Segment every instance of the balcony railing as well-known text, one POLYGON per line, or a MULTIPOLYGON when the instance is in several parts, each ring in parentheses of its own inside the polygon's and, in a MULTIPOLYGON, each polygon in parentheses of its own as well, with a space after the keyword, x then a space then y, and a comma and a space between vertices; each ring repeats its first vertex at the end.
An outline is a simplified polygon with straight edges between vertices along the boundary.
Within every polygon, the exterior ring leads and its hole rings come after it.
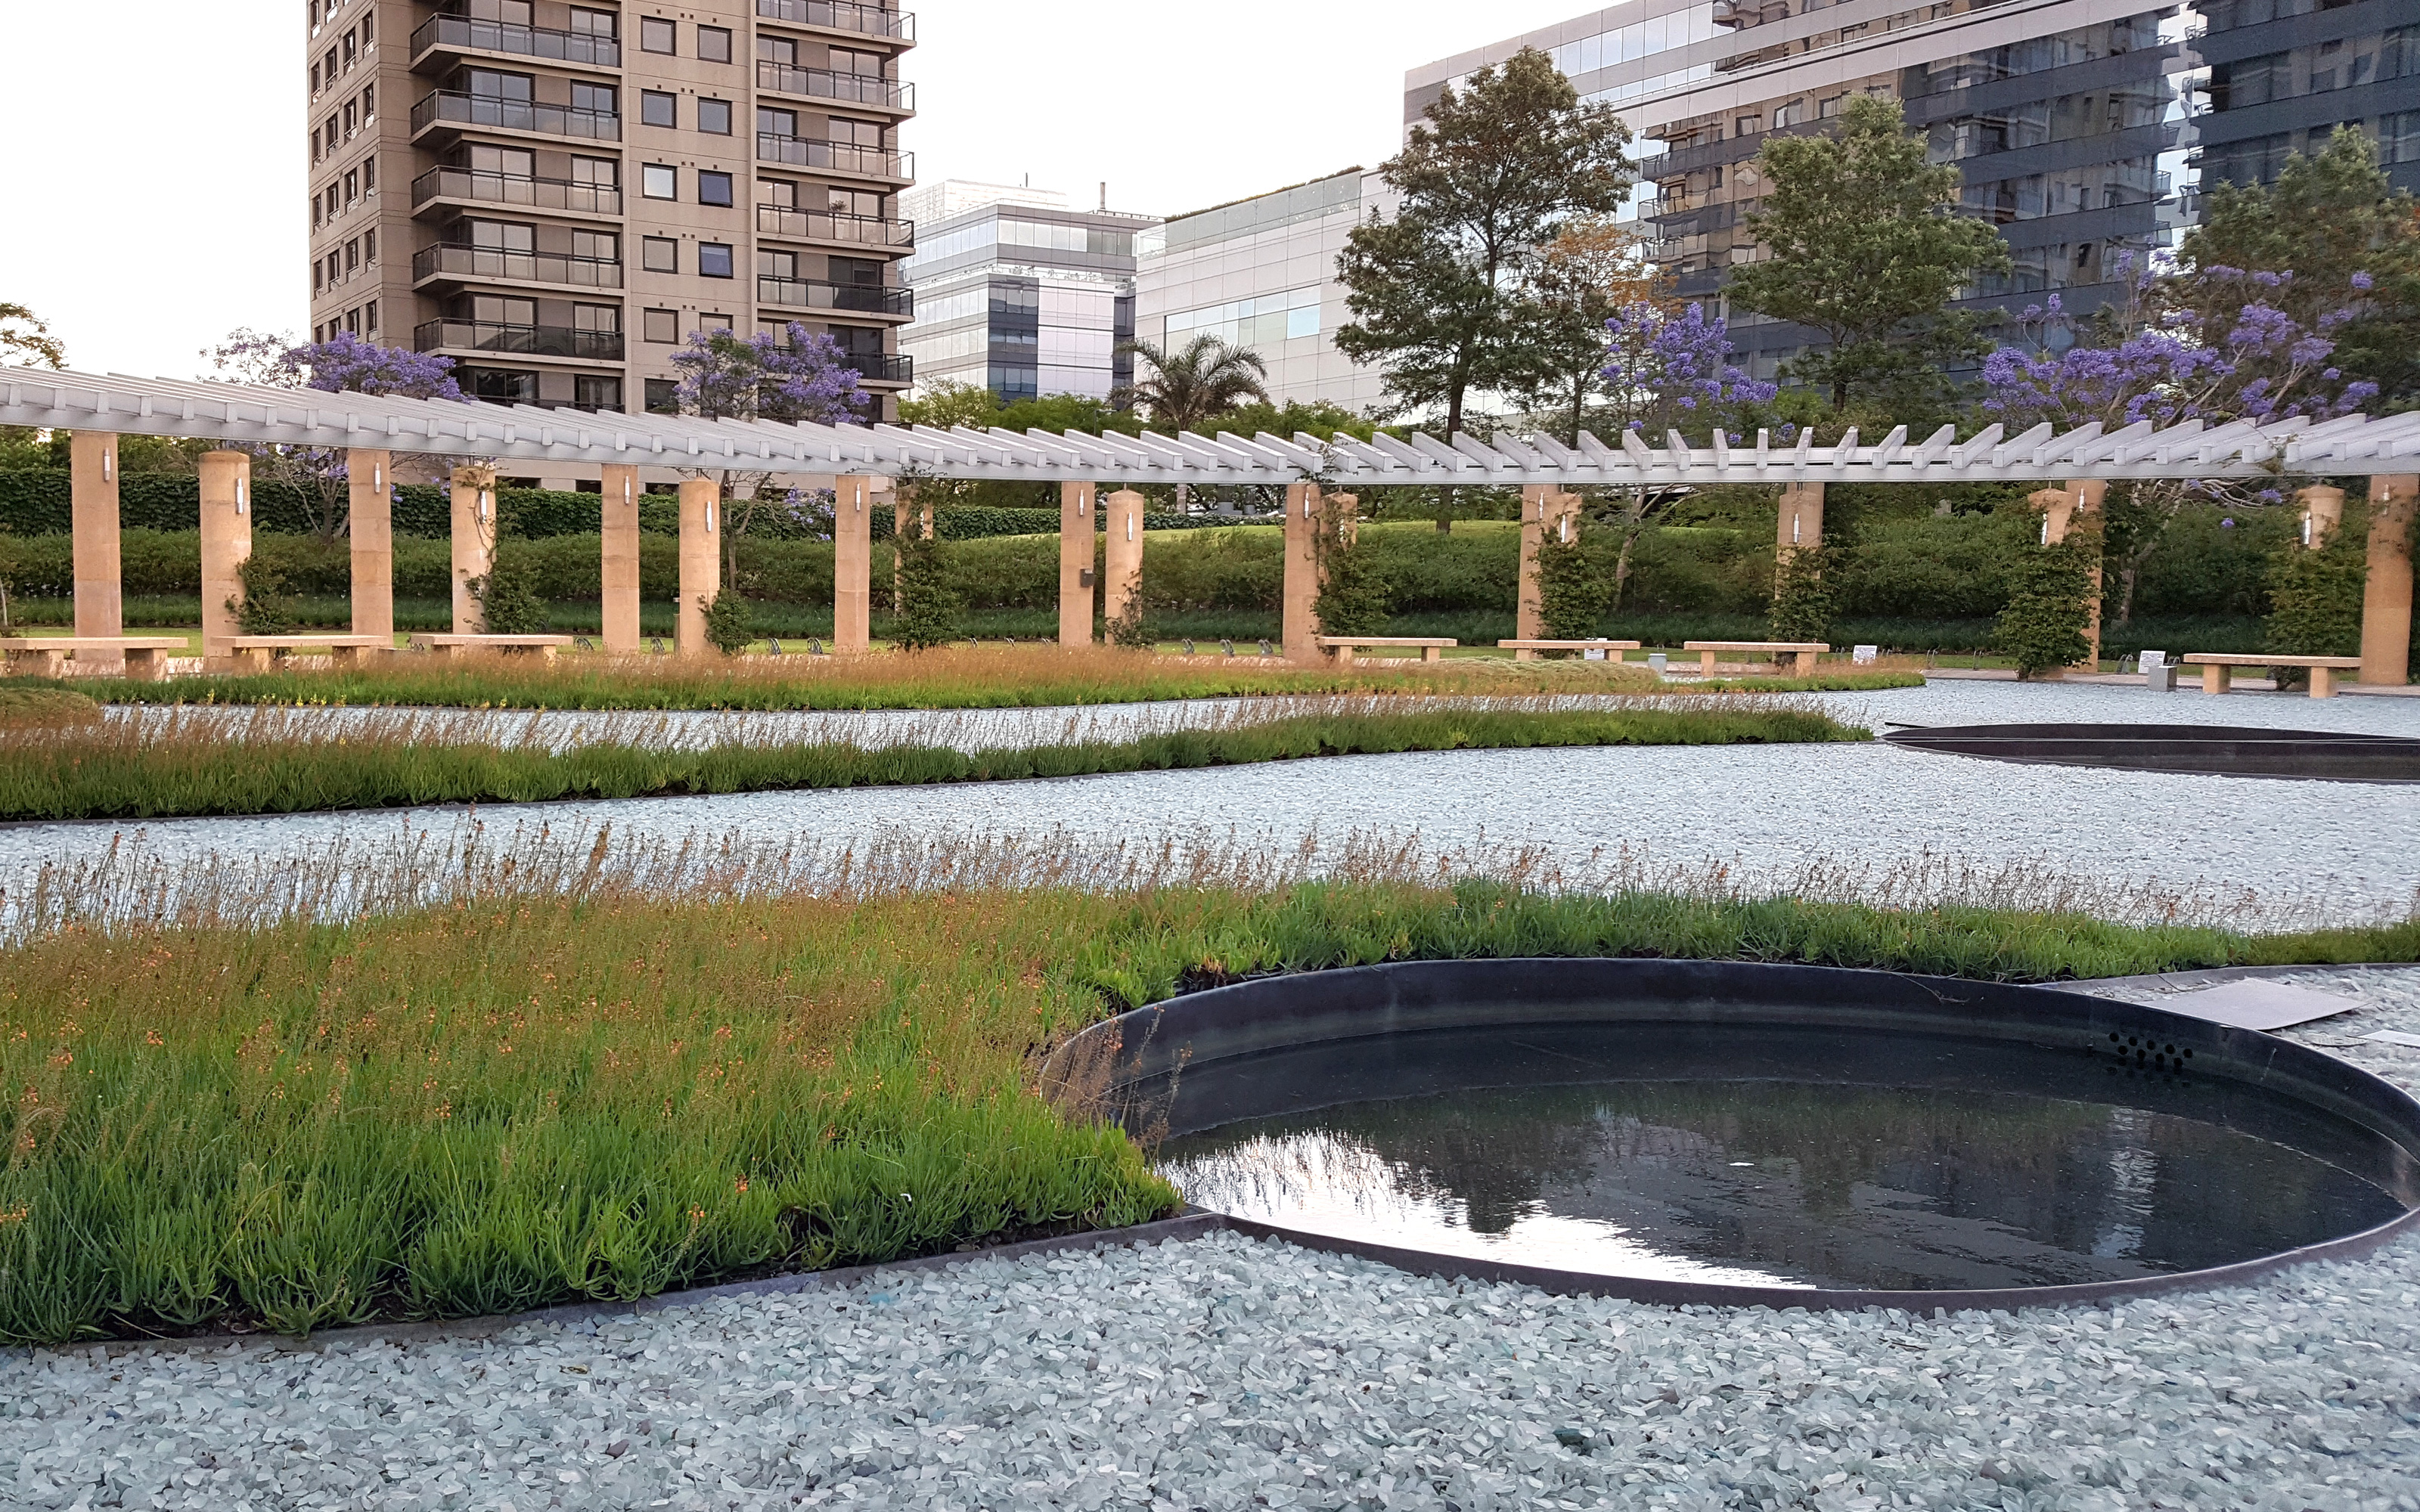
POLYGON ((615 362, 622 361, 625 349, 623 333, 549 326, 506 324, 482 321, 442 319, 422 323, 414 330, 414 349, 426 352, 446 347, 504 354, 615 362))
POLYGON ((759 162, 911 182, 914 177, 914 155, 824 140, 759 132, 756 142, 759 162))
POLYGON ((414 58, 438 46, 509 54, 597 68, 619 68, 621 52, 616 39, 451 15, 439 15, 422 25, 411 37, 410 54, 414 58))
POLYGON ((434 123, 514 130, 590 140, 619 141, 622 135, 619 116, 576 108, 438 90, 412 107, 411 129, 415 135, 434 123))
POLYGON ((563 285, 583 287, 618 288, 623 285, 623 264, 613 260, 442 243, 421 250, 413 258, 414 283, 436 276, 563 285))
POLYGON ((914 41, 914 15, 876 5, 858 4, 845 0, 755 0, 758 17, 797 24, 844 30, 872 36, 914 41))
POLYGON ((558 179, 503 174, 498 171, 440 166, 415 179, 411 190, 414 209, 442 197, 575 213, 619 216, 622 210, 622 195, 617 188, 558 179))
POLYGON ((912 383, 913 360, 910 356, 875 353, 847 353, 843 358, 843 365, 854 370, 861 378, 869 381, 904 384, 912 383))
POLYGON ((758 228, 761 234, 795 239, 855 243, 881 247, 905 248, 913 247, 914 223, 829 212, 798 210, 773 206, 757 207, 758 228))
POLYGON ((759 302, 793 308, 822 309, 897 316, 913 316, 913 291, 905 287, 850 285, 759 275, 759 302))
POLYGON ((913 111, 913 85, 877 76, 803 68, 760 59, 757 65, 757 85, 761 89, 808 97, 865 104, 905 112, 913 111))

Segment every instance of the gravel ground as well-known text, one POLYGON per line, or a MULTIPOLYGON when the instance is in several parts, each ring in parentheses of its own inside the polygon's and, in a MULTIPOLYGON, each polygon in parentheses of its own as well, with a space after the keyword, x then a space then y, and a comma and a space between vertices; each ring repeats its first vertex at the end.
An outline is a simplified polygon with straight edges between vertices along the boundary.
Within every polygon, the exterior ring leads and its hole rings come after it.
MULTIPOLYGON (((1823 1509, 2420 1508, 2420 1242, 2356 1262, 2304 1266, 2256 1286, 2102 1308, 1923 1316, 1663 1308, 1448 1282, 1223 1234, 1186 1244, 963 1265, 781 1299, 734 1300, 566 1326, 532 1324, 486 1341, 332 1344, 317 1354, 250 1343, 185 1351, 11 1351, 0 1358, 0 1497, 9 1507, 379 1508, 1354 1508, 1777 1507, 1823 1509)), ((2375 1028, 2420 1029, 2420 971, 2297 979, 2363 998, 2363 1011, 2296 1032, 2420 1088, 2420 1056, 2359 1039, 2375 1028)))

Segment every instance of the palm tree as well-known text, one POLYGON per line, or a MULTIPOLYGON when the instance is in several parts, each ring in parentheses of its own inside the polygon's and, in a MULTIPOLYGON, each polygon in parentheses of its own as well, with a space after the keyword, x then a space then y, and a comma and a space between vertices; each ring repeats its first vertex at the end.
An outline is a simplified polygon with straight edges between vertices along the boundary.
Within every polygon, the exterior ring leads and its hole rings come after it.
POLYGON ((1267 402, 1264 362, 1257 352, 1205 334, 1197 337, 1172 355, 1152 343, 1126 343, 1119 349, 1134 354, 1151 368, 1151 376, 1117 391, 1111 397, 1118 404, 1139 403, 1148 409, 1155 427, 1173 432, 1192 431, 1217 415, 1237 408, 1246 401, 1267 402))

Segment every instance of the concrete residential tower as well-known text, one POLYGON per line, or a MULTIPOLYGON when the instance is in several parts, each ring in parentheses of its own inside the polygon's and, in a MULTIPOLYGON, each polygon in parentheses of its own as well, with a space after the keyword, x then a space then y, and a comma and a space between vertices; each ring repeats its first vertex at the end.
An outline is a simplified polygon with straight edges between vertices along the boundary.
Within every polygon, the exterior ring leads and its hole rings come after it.
POLYGON ((914 41, 913 17, 891 7, 843 0, 698 0, 678 6, 598 0, 306 0, 313 338, 347 332, 455 358, 464 392, 488 399, 619 411, 668 406, 675 375, 668 359, 696 329, 783 330, 793 320, 834 337, 884 407, 911 378, 895 335, 912 310, 895 266, 912 251, 913 230, 895 204, 913 174, 897 136, 914 103, 898 61, 914 41))

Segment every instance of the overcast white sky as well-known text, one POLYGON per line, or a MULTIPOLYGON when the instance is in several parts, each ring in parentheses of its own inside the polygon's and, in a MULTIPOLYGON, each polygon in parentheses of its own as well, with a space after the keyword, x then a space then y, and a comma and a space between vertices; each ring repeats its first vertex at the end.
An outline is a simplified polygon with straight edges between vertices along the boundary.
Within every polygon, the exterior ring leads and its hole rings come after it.
MULTIPOLYGON (((0 0, 0 43, 17 63, 0 98, 0 140, 10 143, 0 198, 0 301, 29 304, 66 343, 71 366, 183 377, 200 371, 199 350, 239 325, 296 331, 306 323, 306 153, 299 8, 289 0, 118 0, 113 4, 43 5, 0 0)), ((1400 135, 1402 76, 1408 68, 1582 12, 1589 0, 1228 0, 1210 8, 1116 0, 904 0, 917 13, 921 44, 906 60, 922 112, 904 133, 923 181, 964 177, 1058 188, 1089 206, 1106 179, 1112 208, 1164 214, 1202 208, 1389 156, 1400 135)))

